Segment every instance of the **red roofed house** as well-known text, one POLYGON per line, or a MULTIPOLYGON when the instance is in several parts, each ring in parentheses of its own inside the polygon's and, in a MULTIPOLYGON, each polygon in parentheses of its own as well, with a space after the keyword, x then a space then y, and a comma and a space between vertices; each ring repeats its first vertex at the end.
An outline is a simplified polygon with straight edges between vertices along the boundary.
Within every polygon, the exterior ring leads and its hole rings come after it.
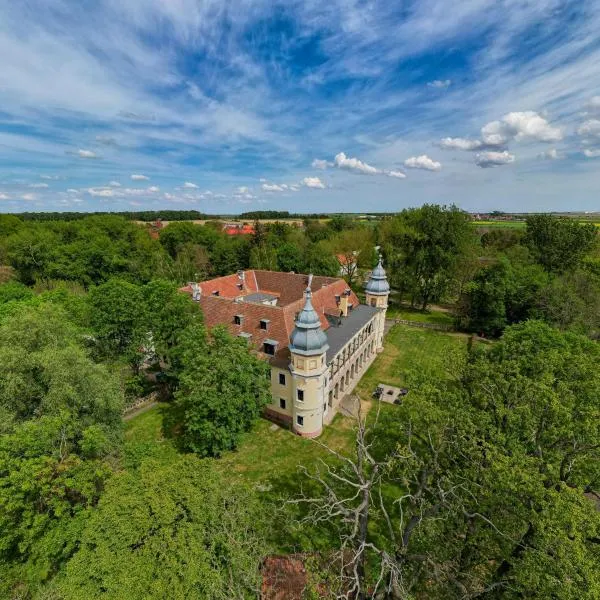
POLYGON ((223 229, 224 233, 231 236, 240 235, 251 235, 255 234, 255 230, 254 226, 247 224, 239 225, 241 224, 226 224, 223 229))
POLYGON ((248 342, 271 366, 272 403, 266 408, 266 416, 303 436, 314 437, 320 434, 324 425, 331 421, 343 396, 352 390, 383 344, 383 335, 389 288, 381 262, 374 270, 366 287, 366 304, 362 305, 343 279, 319 276, 257 270, 249 270, 203 282, 191 283, 180 290, 188 293, 200 304, 207 326, 226 325, 232 334, 246 338, 248 342))

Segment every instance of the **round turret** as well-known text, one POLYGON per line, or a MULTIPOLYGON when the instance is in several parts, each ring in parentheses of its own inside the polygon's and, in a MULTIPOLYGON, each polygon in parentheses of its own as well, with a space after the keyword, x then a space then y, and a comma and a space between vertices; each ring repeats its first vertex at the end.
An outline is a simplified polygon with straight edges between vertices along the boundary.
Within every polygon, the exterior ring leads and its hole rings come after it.
POLYGON ((382 258, 380 255, 378 264, 372 272, 365 289, 367 294, 378 296, 379 295, 388 295, 390 292, 390 288, 382 262, 382 258))
POLYGON ((295 327, 291 335, 290 340, 289 349, 293 353, 309 356, 323 354, 329 347, 326 333, 322 330, 320 319, 311 302, 312 294, 310 287, 308 287, 305 293, 306 299, 304 307, 295 320, 295 327))

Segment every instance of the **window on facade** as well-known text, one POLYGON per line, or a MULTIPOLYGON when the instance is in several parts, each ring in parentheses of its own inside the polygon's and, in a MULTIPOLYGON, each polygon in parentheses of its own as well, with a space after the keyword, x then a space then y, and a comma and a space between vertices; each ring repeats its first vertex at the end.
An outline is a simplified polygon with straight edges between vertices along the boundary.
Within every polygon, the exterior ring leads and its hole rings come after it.
POLYGON ((297 390, 297 397, 299 401, 304 401, 304 390, 297 390))
POLYGON ((234 324, 239 325, 243 324, 242 323, 243 318, 242 315, 235 315, 234 318, 234 324))
POLYGON ((297 417, 297 423, 299 426, 303 426, 304 422, 304 417, 299 415, 297 417))
POLYGON ((260 322, 260 329, 265 330, 269 329, 268 328, 269 320, 267 319, 261 319, 260 322))
POLYGON ((375 298, 371 298, 370 301, 370 305, 373 307, 377 306, 376 305, 376 300, 375 298))
POLYGON ((279 403, 279 405, 281 409, 285 409, 286 407, 286 400, 282 398, 280 398, 279 403))
POLYGON ((283 373, 279 374, 279 382, 281 385, 285 385, 286 383, 286 381, 285 374, 281 374, 283 373))
POLYGON ((264 353, 273 356, 275 353, 275 346, 272 344, 265 342, 264 345, 264 353))

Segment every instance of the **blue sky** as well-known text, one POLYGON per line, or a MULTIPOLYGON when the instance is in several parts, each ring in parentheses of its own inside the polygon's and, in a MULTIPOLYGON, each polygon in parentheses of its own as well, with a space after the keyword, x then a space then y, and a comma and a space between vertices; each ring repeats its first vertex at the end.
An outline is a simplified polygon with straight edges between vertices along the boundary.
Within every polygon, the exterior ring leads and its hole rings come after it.
POLYGON ((194 209, 215 214, 265 209, 307 212, 336 211, 391 211, 428 202, 453 203, 472 211, 600 210, 600 0, 328 0, 51 0, 21 0, 0 5, 0 211, 194 209))

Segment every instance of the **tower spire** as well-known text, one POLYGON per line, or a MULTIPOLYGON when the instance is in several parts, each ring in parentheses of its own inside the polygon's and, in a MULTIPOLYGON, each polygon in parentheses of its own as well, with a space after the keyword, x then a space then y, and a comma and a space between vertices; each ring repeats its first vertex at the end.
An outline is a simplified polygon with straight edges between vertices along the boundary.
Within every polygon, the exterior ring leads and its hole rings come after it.
POLYGON ((290 343, 289 347, 291 352, 304 355, 316 355, 321 354, 329 348, 327 336, 321 327, 321 322, 319 316, 314 308, 312 304, 312 292, 310 286, 305 289, 305 303, 303 308, 296 318, 294 329, 290 337, 290 343))

